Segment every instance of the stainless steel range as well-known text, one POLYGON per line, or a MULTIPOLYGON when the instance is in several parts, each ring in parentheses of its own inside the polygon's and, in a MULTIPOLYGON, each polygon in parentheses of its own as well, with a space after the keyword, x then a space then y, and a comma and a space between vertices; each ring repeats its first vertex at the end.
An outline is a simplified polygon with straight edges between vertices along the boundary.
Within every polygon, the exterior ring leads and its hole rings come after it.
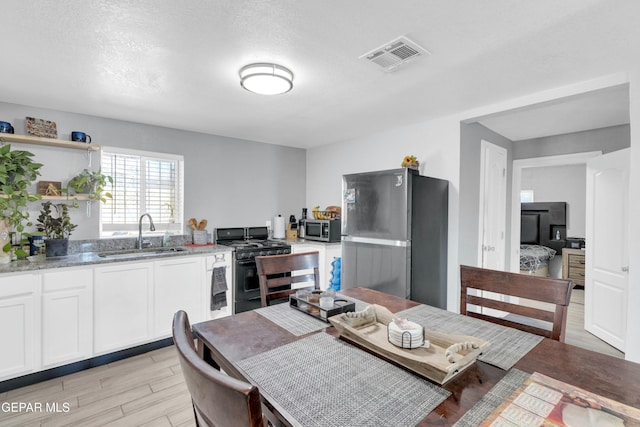
POLYGON ((259 282, 255 260, 255 256, 265 256, 291 253, 291 246, 283 241, 269 240, 267 227, 248 227, 244 228, 221 228, 215 230, 215 243, 234 248, 234 313, 252 310, 261 306, 260 297, 259 282))

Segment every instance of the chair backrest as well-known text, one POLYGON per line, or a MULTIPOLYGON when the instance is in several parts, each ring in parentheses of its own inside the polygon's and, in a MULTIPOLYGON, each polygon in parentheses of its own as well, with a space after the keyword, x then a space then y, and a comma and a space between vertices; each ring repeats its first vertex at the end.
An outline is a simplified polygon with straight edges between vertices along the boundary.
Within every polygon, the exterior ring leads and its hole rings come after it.
POLYGON ((515 328, 564 342, 567 314, 573 282, 568 280, 505 272, 460 265, 461 288, 460 313, 469 316, 483 319, 495 323, 515 328), (528 305, 516 304, 502 300, 504 296, 518 297, 545 303, 528 305), (499 300, 488 298, 484 292, 474 296, 468 292, 472 289, 496 293, 499 300), (482 307, 481 312, 468 309, 468 305, 482 307), (509 313, 505 316, 501 313, 495 315, 487 308, 509 313), (552 311, 547 308, 552 308, 551 303, 555 306, 552 311))
POLYGON ((183 311, 179 311, 174 315, 173 324, 173 336, 184 378, 192 399, 197 426, 213 426, 217 427, 238 426, 254 427, 264 425, 260 397, 257 387, 224 374, 200 358, 195 349, 190 325, 187 314, 183 311))
POLYGON ((298 285, 307 283, 309 288, 320 289, 319 276, 319 252, 310 252, 308 253, 292 254, 265 256, 255 257, 259 281, 262 307, 266 307, 270 301, 288 298, 290 294, 294 293, 301 288, 306 288, 298 285), (302 270, 313 270, 313 273, 307 272, 299 272, 302 270), (297 271, 299 274, 291 274, 297 271), (296 288, 292 289, 295 284, 296 288))

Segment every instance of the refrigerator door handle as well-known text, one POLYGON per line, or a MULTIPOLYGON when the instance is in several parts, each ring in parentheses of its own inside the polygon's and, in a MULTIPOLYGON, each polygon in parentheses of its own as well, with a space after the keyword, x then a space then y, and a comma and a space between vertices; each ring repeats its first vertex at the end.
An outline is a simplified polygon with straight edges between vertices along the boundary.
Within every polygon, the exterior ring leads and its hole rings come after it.
POLYGON ((375 238, 360 237, 354 236, 342 236, 342 241, 344 242, 363 243, 370 244, 387 246, 406 247, 411 247, 411 241, 405 240, 391 240, 375 238))

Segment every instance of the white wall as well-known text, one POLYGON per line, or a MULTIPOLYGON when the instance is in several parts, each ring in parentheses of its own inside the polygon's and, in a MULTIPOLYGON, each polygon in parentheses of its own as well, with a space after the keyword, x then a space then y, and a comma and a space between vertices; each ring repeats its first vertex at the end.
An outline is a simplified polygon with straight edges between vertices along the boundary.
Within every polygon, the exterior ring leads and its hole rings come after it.
POLYGON ((534 190, 534 202, 567 202, 567 237, 585 237, 586 178, 586 165, 567 165, 565 166, 558 166, 523 168, 521 176, 521 189, 534 190))
MULTIPOLYGON (((81 130, 91 135, 95 144, 184 155, 185 164, 185 218, 208 219, 208 230, 217 227, 261 226, 268 219, 279 213, 287 217, 291 214, 299 216, 305 200, 306 172, 305 150, 296 148, 275 145, 104 118, 37 108, 14 104, 0 103, 0 120, 12 122, 17 134, 25 134, 25 117, 29 116, 56 121, 59 139, 69 140, 70 131, 81 130)), ((14 149, 22 149, 35 153, 37 161, 44 163, 40 179, 66 182, 87 166, 83 151, 13 143, 14 149)), ((95 202, 91 217, 87 218, 84 207, 72 212, 72 221, 79 225, 70 238, 75 240, 98 238, 99 211, 95 202)), ((36 202, 30 211, 32 220, 36 218, 41 205, 36 202)), ((97 169, 99 162, 99 153, 93 153, 93 168, 97 169)))
MULTIPOLYGON (((459 117, 449 117, 442 119, 391 130, 378 134, 341 143, 311 149, 307 150, 307 206, 341 205, 342 174, 399 168, 404 155, 414 154, 420 161, 420 174, 448 180, 449 184, 448 284, 458 283, 458 218, 460 123, 459 117)), ((459 287, 449 285, 447 301, 448 310, 458 311, 459 287)))

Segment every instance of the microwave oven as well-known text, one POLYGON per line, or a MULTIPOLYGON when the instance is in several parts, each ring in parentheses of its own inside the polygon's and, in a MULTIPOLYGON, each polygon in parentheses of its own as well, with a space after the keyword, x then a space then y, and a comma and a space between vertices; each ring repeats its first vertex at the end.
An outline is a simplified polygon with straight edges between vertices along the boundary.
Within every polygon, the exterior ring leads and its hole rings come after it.
POLYGON ((337 219, 331 220, 323 220, 307 219, 304 224, 305 230, 305 239, 326 242, 341 242, 341 220, 337 219))

